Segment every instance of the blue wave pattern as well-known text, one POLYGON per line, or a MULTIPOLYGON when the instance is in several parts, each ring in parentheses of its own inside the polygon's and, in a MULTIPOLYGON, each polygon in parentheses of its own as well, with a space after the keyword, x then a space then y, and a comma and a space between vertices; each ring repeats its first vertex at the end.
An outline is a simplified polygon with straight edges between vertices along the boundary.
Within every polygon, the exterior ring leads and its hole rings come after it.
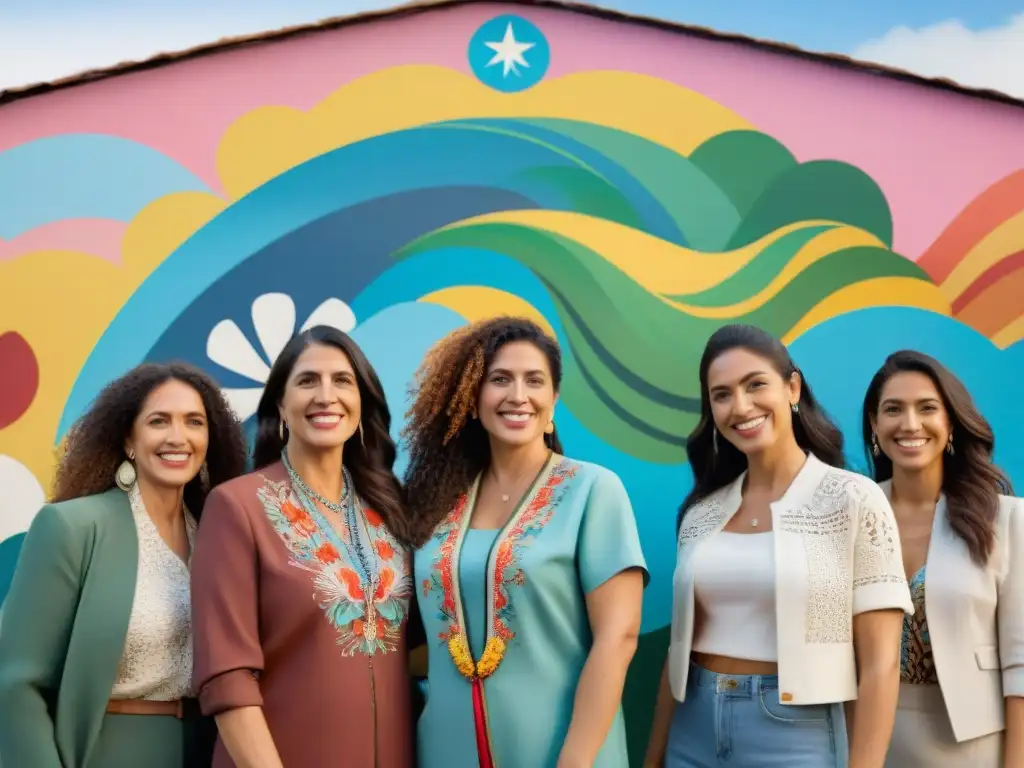
POLYGON ((102 134, 64 134, 35 140, 0 152, 0 238, 11 239, 33 228, 64 219, 93 218, 109 219, 127 223, 147 205, 160 197, 177 192, 197 191, 210 192, 208 186, 186 168, 165 155, 139 142, 102 134))

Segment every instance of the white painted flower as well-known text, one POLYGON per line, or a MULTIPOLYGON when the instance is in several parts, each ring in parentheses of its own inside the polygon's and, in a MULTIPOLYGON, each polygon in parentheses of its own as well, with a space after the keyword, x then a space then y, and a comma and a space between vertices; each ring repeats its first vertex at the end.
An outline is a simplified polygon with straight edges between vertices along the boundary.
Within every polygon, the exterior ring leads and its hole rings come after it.
MULTIPOLYGON (((255 413, 272 365, 296 331, 295 305, 290 296, 280 293, 266 293, 255 299, 251 309, 252 322, 262 349, 262 354, 256 350, 235 321, 228 319, 220 321, 210 332, 207 342, 207 355, 211 361, 254 382, 252 387, 223 389, 224 395, 239 418, 244 421, 255 413)), ((317 325, 329 325, 348 334, 356 327, 356 318, 349 305, 337 298, 328 298, 315 309, 297 331, 301 332, 317 325)))
POLYGON ((33 473, 22 463, 9 456, 0 454, 0 485, 4 490, 4 498, 2 504, 3 514, 0 514, 0 542, 14 535, 27 531, 34 517, 45 503, 45 493, 33 473))

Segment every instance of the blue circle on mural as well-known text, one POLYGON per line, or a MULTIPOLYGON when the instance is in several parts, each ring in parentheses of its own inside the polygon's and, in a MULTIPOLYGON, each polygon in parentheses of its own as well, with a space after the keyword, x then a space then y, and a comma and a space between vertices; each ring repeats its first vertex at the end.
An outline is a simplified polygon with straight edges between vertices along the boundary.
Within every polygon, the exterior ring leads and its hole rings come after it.
POLYGON ((503 15, 491 19, 479 27, 469 42, 468 58, 471 69, 477 78, 486 85, 503 92, 519 92, 534 86, 544 78, 550 62, 550 49, 546 38, 537 26, 522 17, 514 15, 503 15))

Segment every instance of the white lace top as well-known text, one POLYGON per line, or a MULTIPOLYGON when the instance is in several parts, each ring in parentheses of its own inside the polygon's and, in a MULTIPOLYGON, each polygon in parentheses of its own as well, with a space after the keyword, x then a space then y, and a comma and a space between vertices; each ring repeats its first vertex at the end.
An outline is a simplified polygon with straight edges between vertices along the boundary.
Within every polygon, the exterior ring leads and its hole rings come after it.
MULTIPOLYGON (((137 582, 124 649, 111 697, 115 699, 143 699, 157 701, 171 701, 187 696, 190 690, 193 660, 189 567, 164 541, 145 508, 139 491, 135 486, 129 495, 139 543, 137 582)), ((185 518, 190 551, 193 545, 196 523, 186 509, 185 518)))

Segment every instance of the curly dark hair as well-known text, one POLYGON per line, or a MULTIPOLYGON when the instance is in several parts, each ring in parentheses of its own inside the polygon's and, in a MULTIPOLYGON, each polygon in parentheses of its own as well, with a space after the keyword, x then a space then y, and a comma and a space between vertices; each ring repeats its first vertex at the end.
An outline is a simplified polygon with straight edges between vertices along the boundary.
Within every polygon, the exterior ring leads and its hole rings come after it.
POLYGON ((976 564, 986 565, 995 544, 1000 494, 1014 495, 1009 477, 993 461, 995 442, 993 430, 974 404, 972 397, 963 383, 936 359, 914 350, 900 350, 890 355, 872 379, 865 395, 862 416, 862 434, 866 455, 874 478, 878 483, 893 477, 893 462, 883 451, 874 457, 872 449, 872 417, 877 415, 882 391, 889 379, 900 373, 911 372, 923 374, 933 382, 946 409, 952 430, 953 453, 943 452, 943 470, 942 489, 946 496, 948 519, 951 527, 962 540, 976 564))
POLYGON ((309 346, 316 344, 337 348, 347 357, 354 371, 361 401, 362 439, 349 440, 343 452, 343 464, 349 471, 357 493, 384 521, 390 532, 405 544, 409 544, 405 494, 393 470, 397 453, 395 443, 390 434, 391 417, 383 387, 374 369, 356 342, 343 332, 332 327, 322 325, 313 327, 293 337, 274 362, 257 409, 258 426, 253 455, 254 469, 261 469, 280 460, 286 440, 282 440, 279 406, 283 398, 287 382, 298 359, 309 346))
POLYGON ((201 397, 207 417, 209 440, 206 463, 209 482, 208 487, 198 475, 184 487, 184 503, 195 518, 199 519, 208 492, 219 484, 245 473, 247 447, 239 421, 216 384, 206 373, 187 363, 143 363, 107 385, 84 414, 70 429, 62 446, 51 501, 58 502, 98 494, 115 487, 115 473, 125 458, 125 444, 130 436, 135 421, 147 397, 158 387, 171 380, 179 381, 193 388, 201 397))
MULTIPOLYGON (((498 317, 466 325, 446 336, 429 351, 418 371, 410 392, 413 403, 407 415, 407 423, 403 434, 409 445, 409 463, 405 476, 406 490, 409 501, 412 539, 415 546, 422 546, 455 503, 490 462, 490 445, 483 425, 469 416, 477 404, 483 379, 499 350, 511 342, 529 342, 546 356, 556 394, 562 381, 562 362, 559 344, 531 320, 517 317, 498 317)), ((563 453, 557 430, 544 436, 546 445, 556 453, 563 453)))
POLYGON ((716 330, 707 342, 700 363, 701 419, 687 440, 687 452, 694 479, 694 486, 680 507, 677 525, 681 523, 686 511, 700 500, 735 480, 747 467, 747 457, 726 439, 718 440, 715 451, 714 424, 708 389, 708 372, 711 364, 723 354, 734 349, 744 349, 768 361, 783 379, 788 379, 796 372, 801 378, 801 391, 798 411, 793 413, 793 432, 797 443, 801 448, 826 464, 839 468, 845 466, 843 434, 820 406, 805 376, 795 364, 783 343, 762 329, 751 325, 729 324, 716 330))

